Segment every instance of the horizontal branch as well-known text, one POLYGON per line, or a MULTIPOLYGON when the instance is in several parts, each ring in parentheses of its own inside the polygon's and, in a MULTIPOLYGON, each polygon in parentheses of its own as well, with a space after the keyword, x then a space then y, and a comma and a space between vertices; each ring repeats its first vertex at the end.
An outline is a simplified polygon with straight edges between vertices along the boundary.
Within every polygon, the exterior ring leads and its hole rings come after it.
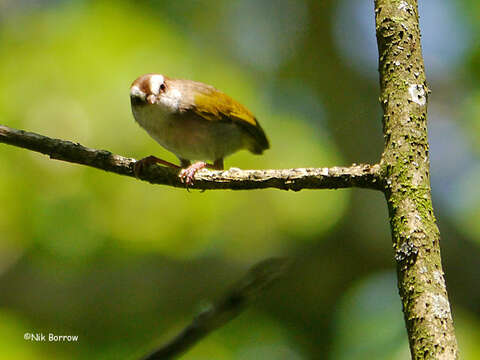
MULTIPOLYGON (((379 165, 370 165, 366 164, 354 165, 350 167, 314 168, 304 168, 269 170, 242 170, 235 168, 223 171, 201 170, 195 176, 195 183, 189 188, 202 190, 213 189, 225 189, 240 190, 270 188, 298 191, 304 189, 334 189, 356 187, 374 189, 383 189, 379 165)), ((110 151, 87 148, 78 143, 47 137, 36 133, 19 130, 0 125, 0 142, 42 153, 47 155, 51 158, 84 165, 123 175, 134 177, 133 167, 136 160, 111 153, 110 151)), ((181 182, 178 176, 179 170, 154 164, 144 169, 139 179, 152 183, 184 188, 185 184, 181 182)))
POLYGON ((268 286, 285 274, 292 262, 285 258, 270 258, 259 263, 252 267, 243 278, 238 281, 218 302, 196 316, 190 324, 173 339, 165 345, 156 350, 142 360, 161 360, 172 359, 180 355, 194 345, 200 340, 212 332, 236 317, 249 305, 257 299, 268 286))

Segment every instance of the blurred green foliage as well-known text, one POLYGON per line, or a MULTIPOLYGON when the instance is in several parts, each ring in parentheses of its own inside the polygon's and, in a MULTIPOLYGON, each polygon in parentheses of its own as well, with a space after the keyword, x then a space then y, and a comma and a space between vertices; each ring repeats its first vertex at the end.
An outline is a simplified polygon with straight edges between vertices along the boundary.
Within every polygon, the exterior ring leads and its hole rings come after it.
MULTIPOLYGON (((156 153, 176 162, 173 155, 162 149, 132 121, 128 96, 128 84, 141 73, 158 72, 208 81, 222 88, 228 88, 230 93, 256 109, 277 151, 267 153, 263 158, 242 154, 234 155, 226 164, 242 167, 281 167, 331 165, 341 162, 333 143, 297 116, 282 113, 262 105, 246 75, 233 70, 233 66, 220 60, 221 56, 209 53, 201 59, 216 70, 209 75, 204 66, 196 66, 195 56, 202 51, 166 23, 157 23, 143 12, 125 5, 112 6, 110 2, 95 2, 91 7, 85 8, 74 5, 34 14, 7 26, 4 33, 9 42, 5 49, 9 55, 1 60, 4 95, 24 93, 19 102, 7 101, 3 108, 4 116, 17 120, 10 125, 44 133, 54 137, 67 138, 87 144, 138 157, 156 153), (298 164, 298 153, 306 154, 298 164), (35 38, 25 38, 26 34, 35 34, 35 38), (25 31, 17 33, 19 27, 25 31)), ((148 185, 111 177, 97 171, 58 163, 48 164, 35 153, 30 155, 31 166, 43 176, 32 178, 24 187, 31 192, 28 206, 41 217, 32 218, 31 231, 26 237, 64 256, 86 255, 98 248, 102 237, 111 236, 137 250, 156 251, 175 257, 190 257, 209 252, 228 252, 229 256, 250 259, 252 246, 256 246, 256 257, 261 257, 289 247, 287 234, 292 232, 301 236, 322 232, 337 221, 345 208, 347 194, 334 192, 293 194, 270 191, 244 193, 222 192, 206 194, 191 194, 176 190, 156 189, 148 185), (73 181, 59 188, 64 176, 74 177, 73 181), (319 202, 324 203, 314 212, 310 211, 319 202), (316 223, 319 215, 323 220, 320 226, 316 223), (132 223, 132 214, 138 214, 132 223)), ((17 172, 10 181, 16 183, 21 174, 17 172)))
MULTIPOLYGON (((0 343, 0 359, 100 359, 137 358, 177 333, 195 314, 255 262, 270 256, 287 255, 300 259, 294 271, 251 310, 207 338, 185 355, 184 359, 401 359, 409 355, 395 283, 386 209, 381 195, 366 191, 304 191, 292 194, 275 190, 194 192, 152 185, 89 168, 50 160, 38 154, 0 144, 0 343), (79 335, 79 343, 26 342, 24 333, 79 335)), ((332 27, 342 19, 335 1, 326 2, 281 0, 274 5, 266 1, 138 1, 99 1, 41 1, 33 7, 22 1, 0 2, 0 123, 137 158, 152 154, 176 162, 174 156, 158 146, 131 118, 128 87, 139 74, 155 72, 207 82, 235 97, 255 112, 271 141, 273 148, 259 158, 243 152, 226 159, 226 167, 255 168, 280 168, 347 165, 352 162, 377 162, 382 142, 377 80, 356 72, 338 46, 332 27)), ((478 81, 465 90, 461 80, 478 78, 480 72, 479 49, 471 47, 462 61, 471 63, 450 84, 434 78, 441 98, 446 98, 452 86, 463 92, 457 114, 465 114, 462 125, 471 140, 472 175, 460 180, 472 195, 452 211, 440 200, 439 210, 447 273, 462 353, 470 359, 480 357, 478 293, 479 256, 478 193, 478 137, 480 100, 478 81)))

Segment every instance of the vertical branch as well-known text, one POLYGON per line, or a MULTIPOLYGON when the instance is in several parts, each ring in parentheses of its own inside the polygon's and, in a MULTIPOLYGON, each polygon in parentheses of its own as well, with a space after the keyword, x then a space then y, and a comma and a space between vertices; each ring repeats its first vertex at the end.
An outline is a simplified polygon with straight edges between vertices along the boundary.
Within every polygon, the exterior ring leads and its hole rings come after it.
POLYGON ((385 149, 382 157, 381 168, 386 181, 385 195, 388 203, 395 258, 397 262, 398 283, 409 340, 412 359, 457 359, 457 346, 452 317, 441 262, 439 239, 440 235, 433 212, 429 173, 429 151, 427 133, 427 96, 429 91, 427 87, 420 41, 420 32, 418 20, 418 6, 416 0, 375 0, 376 29, 379 54, 379 65, 381 92, 380 100, 384 111, 383 121, 385 141, 385 149))

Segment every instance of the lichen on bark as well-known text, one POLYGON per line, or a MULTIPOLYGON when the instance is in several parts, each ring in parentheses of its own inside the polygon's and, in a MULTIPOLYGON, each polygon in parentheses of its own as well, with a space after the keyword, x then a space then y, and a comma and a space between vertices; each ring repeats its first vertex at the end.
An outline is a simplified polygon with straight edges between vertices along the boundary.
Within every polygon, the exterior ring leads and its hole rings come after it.
POLYGON ((426 82, 420 39, 420 33, 418 19, 418 5, 416 0, 375 0, 376 29, 379 54, 379 65, 381 92, 380 100, 384 111, 383 119, 385 142, 385 149, 380 163, 385 182, 385 193, 388 204, 394 251, 397 263, 398 283, 409 340, 412 359, 457 359, 457 346, 449 302, 441 263, 439 242, 440 236, 433 211, 431 199, 429 167, 429 150, 427 134, 427 98, 429 91, 426 82))

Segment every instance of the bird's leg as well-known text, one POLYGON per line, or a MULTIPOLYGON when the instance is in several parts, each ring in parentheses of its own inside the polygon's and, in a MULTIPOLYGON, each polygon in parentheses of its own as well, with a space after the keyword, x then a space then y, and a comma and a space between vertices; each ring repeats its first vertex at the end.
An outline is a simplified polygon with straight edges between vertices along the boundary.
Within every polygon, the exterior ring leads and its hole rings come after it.
POLYGON ((223 158, 221 158, 216 160, 215 160, 212 168, 218 170, 222 170, 224 169, 223 158))
POLYGON ((139 176, 143 171, 145 168, 151 165, 156 163, 164 165, 170 167, 178 169, 181 167, 179 166, 151 155, 135 162, 134 167, 134 171, 135 177, 139 178, 139 176))
MULTIPOLYGON (((196 173, 200 170, 204 168, 210 168, 219 170, 223 170, 223 158, 214 161, 214 164, 212 165, 205 162, 197 162, 181 170, 179 176, 182 182, 184 182, 188 187, 194 183, 194 177, 196 173)), ((183 164, 184 160, 181 160, 183 164)))

